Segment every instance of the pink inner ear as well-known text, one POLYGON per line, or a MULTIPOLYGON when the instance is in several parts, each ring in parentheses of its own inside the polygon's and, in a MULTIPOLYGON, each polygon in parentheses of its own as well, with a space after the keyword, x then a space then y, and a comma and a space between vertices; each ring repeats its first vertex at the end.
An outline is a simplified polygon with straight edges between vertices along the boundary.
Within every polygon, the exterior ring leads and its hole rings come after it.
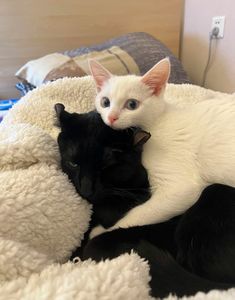
POLYGON ((159 62, 142 77, 141 81, 146 85, 152 90, 154 95, 159 95, 162 90, 165 86, 168 80, 170 73, 170 62, 168 58, 165 58, 159 62))
POLYGON ((102 87, 107 80, 111 78, 112 74, 100 64, 95 60, 94 59, 90 59, 89 61, 89 65, 91 73, 96 83, 97 90, 100 91, 102 87))

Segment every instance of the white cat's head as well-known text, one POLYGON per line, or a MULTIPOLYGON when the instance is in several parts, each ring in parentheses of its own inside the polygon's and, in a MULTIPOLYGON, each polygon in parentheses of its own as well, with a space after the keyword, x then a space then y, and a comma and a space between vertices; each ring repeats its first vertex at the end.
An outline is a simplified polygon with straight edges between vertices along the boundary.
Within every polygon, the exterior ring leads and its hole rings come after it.
POLYGON ((90 69, 96 85, 97 93, 95 104, 97 110, 101 115, 104 122, 109 126, 116 129, 124 129, 132 126, 149 127, 150 123, 160 115, 164 108, 165 104, 163 100, 163 95, 170 72, 170 62, 167 57, 159 62, 143 76, 128 75, 122 76, 114 76, 106 69, 95 60, 90 60, 89 63, 90 69))

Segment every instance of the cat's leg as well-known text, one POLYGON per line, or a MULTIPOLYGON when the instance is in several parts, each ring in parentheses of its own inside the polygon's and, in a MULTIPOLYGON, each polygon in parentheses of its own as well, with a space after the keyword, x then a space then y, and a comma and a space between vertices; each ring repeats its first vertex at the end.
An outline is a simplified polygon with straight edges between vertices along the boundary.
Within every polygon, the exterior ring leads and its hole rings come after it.
POLYGON ((90 240, 87 244, 84 249, 83 258, 91 258, 97 261, 102 259, 111 258, 115 257, 125 252, 129 252, 136 247, 140 240, 145 240, 151 243, 159 248, 169 252, 175 257, 177 252, 176 244, 174 239, 175 233, 176 228, 179 221, 180 217, 168 221, 163 223, 150 225, 133 227, 125 229, 120 228, 111 232, 107 232, 96 237, 90 240))
MULTIPOLYGON (((124 253, 129 253, 137 246, 141 239, 146 235, 146 231, 148 231, 148 228, 140 227, 131 227, 133 228, 124 229, 120 228, 111 232, 106 232, 95 237, 90 240, 85 247, 83 251, 83 259, 87 259, 90 258, 98 262, 105 259, 111 259, 116 257, 124 253)), ((173 234, 172 239, 173 241, 173 234)))
POLYGON ((201 180, 193 181, 189 179, 181 177, 180 181, 173 180, 170 182, 168 187, 167 183, 163 184, 157 188, 149 200, 142 204, 133 208, 121 219, 113 226, 107 229, 103 228, 102 226, 98 226, 93 229, 90 234, 90 239, 102 233, 107 231, 111 231, 118 228, 126 228, 136 226, 140 226, 147 225, 164 222, 175 216, 179 215, 183 213, 197 201, 205 185, 201 180))
MULTIPOLYGON (((159 248, 163 249, 167 251, 176 258, 177 249, 175 241, 175 232, 179 222, 181 215, 168 221, 162 223, 150 225, 131 227, 127 229, 122 229, 112 230, 113 236, 118 235, 122 232, 122 241, 127 240, 127 241, 134 240, 138 240, 142 239, 146 240, 159 248)), ((91 242, 93 237, 96 237, 101 235, 107 231, 103 226, 97 226, 93 232, 94 236, 89 236, 91 242)), ((115 238, 113 243, 116 244, 115 238)), ((120 242, 120 237, 119 240, 120 242)))
POLYGON ((157 188, 150 199, 143 204, 137 206, 132 209, 121 219, 112 227, 111 226, 111 230, 117 228, 126 228, 134 226, 139 226, 146 225, 163 222, 175 216, 179 215, 183 213, 197 201, 205 185, 201 180, 193 181, 184 177, 179 181, 175 181, 163 184, 157 188))

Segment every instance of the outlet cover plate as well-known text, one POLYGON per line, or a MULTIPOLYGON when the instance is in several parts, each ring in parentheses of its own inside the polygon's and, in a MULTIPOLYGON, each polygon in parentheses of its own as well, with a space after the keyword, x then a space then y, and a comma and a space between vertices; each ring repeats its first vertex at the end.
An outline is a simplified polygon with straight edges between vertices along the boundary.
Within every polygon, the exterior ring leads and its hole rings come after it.
POLYGON ((225 16, 214 16, 212 19, 212 24, 211 29, 215 28, 213 27, 217 27, 219 28, 219 32, 216 38, 223 38, 224 36, 224 28, 225 20, 225 16))

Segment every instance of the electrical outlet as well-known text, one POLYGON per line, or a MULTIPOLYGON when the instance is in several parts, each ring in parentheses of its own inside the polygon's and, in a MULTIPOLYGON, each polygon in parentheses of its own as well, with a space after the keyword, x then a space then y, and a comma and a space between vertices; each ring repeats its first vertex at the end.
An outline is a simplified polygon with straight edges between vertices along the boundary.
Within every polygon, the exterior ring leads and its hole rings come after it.
POLYGON ((216 35, 218 36, 213 38, 223 38, 224 36, 224 28, 225 20, 225 16, 216 16, 212 18, 212 25, 211 29, 215 28, 213 27, 218 27, 219 31, 218 35, 216 35))

